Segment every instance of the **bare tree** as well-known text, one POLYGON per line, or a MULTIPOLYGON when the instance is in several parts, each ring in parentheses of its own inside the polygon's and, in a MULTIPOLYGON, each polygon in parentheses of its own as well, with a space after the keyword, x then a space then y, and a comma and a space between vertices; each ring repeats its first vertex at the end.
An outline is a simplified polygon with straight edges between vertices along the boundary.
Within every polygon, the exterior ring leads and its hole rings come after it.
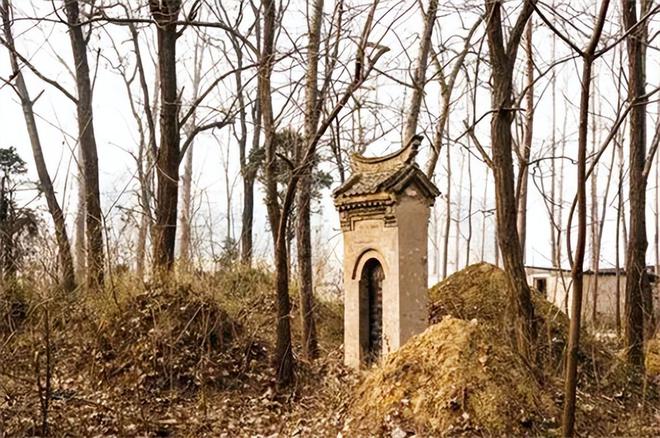
POLYGON ((65 0, 64 4, 69 30, 69 34, 74 61, 77 91, 76 105, 79 136, 79 142, 81 150, 84 179, 87 242, 87 288, 94 289, 102 287, 104 282, 104 265, 103 218, 100 202, 99 175, 96 139, 94 129, 92 103, 92 90, 89 66, 87 56, 87 44, 88 38, 83 32, 83 28, 80 23, 80 12, 78 0, 65 0))
MULTIPOLYGON (((591 268, 593 272, 593 282, 590 284, 592 297, 592 309, 591 322, 594 327, 598 324, 598 295, 600 244, 599 239, 598 197, 598 166, 596 164, 592 173, 590 183, 590 193, 591 197, 590 204, 590 235, 591 257, 591 268)), ((596 91, 592 95, 592 112, 593 112, 591 129, 592 145, 592 154, 597 154, 597 141, 598 119, 595 111, 596 91)), ((598 89, 597 83, 594 83, 594 90, 598 89)), ((595 74, 594 82, 597 82, 597 74, 595 74)))
POLYGON ((158 54, 158 68, 160 79, 161 110, 160 115, 160 141, 156 164, 156 171, 158 183, 156 197, 155 220, 153 236, 153 262, 155 271, 170 270, 173 264, 176 234, 178 191, 180 142, 179 121, 179 98, 177 86, 176 60, 177 22, 181 7, 181 0, 169 0, 159 1, 151 0, 149 4, 151 13, 157 24, 158 54))
MULTIPOLYGON (((300 188, 297 192, 296 201, 298 212, 297 217, 296 234, 300 295, 300 306, 302 321, 302 341, 303 355, 310 360, 318 356, 318 349, 314 316, 314 306, 312 268, 312 259, 310 215, 310 204, 312 188, 312 177, 313 165, 309 167, 299 180, 300 188)), ((304 133, 305 142, 301 142, 300 148, 297 152, 297 165, 303 165, 301 161, 305 152, 304 146, 314 139, 320 116, 322 102, 318 90, 318 71, 323 5, 323 0, 315 0, 311 5, 311 10, 309 21, 305 92, 304 133)))
POLYGON ((426 73, 431 45, 431 39, 437 13, 438 4, 438 0, 429 0, 428 9, 424 17, 424 24, 419 46, 419 52, 417 60, 417 64, 413 76, 412 91, 410 103, 406 113, 403 136, 403 144, 407 144, 416 133, 419 115, 426 82, 426 73))
POLYGON ((529 361, 534 362, 531 345, 536 338, 536 326, 530 290, 527 282, 516 219, 516 200, 514 186, 514 173, 512 155, 512 141, 511 126, 516 110, 513 106, 513 71, 520 42, 527 22, 533 11, 536 0, 526 0, 506 42, 503 33, 502 5, 500 1, 486 0, 486 29, 490 55, 492 92, 491 96, 492 106, 491 132, 492 154, 492 168, 495 180, 496 202, 497 237, 504 264, 511 286, 511 310, 514 318, 516 343, 519 353, 529 361))
POLYGON ((518 154, 519 162, 519 168, 517 188, 517 206, 518 210, 517 219, 517 226, 520 242, 523 260, 525 259, 526 247, 527 213, 528 184, 529 176, 529 163, 533 139, 534 109, 534 69, 532 36, 533 32, 533 19, 530 18, 527 24, 525 38, 526 67, 525 72, 526 81, 525 88, 525 105, 524 136, 521 150, 518 154))
MULTIPOLYGON (((653 152, 647 158, 646 143, 646 110, 647 100, 645 96, 645 52, 644 48, 647 38, 647 25, 645 19, 639 23, 637 16, 637 0, 622 0, 622 11, 623 23, 628 35, 626 39, 628 58, 628 85, 629 101, 635 103, 630 115, 629 172, 629 212, 630 222, 626 261, 625 337, 626 355, 629 362, 640 367, 644 367, 644 332, 645 322, 651 318, 652 310, 651 290, 646 267, 646 250, 648 245, 646 230, 646 190, 648 178, 647 161, 649 169, 653 159, 653 152)), ((647 1, 642 0, 642 15, 646 14, 650 5, 647 1)))
POLYGON ((289 218, 300 180, 313 164, 317 146, 321 138, 354 94, 362 85, 369 76, 379 58, 387 51, 386 47, 369 43, 368 39, 373 27, 375 12, 379 2, 375 0, 371 5, 358 43, 354 73, 346 87, 332 108, 318 125, 313 138, 307 140, 297 163, 289 177, 281 204, 277 187, 277 177, 275 131, 272 102, 271 76, 275 58, 274 36, 276 28, 276 10, 274 0, 262 0, 263 24, 262 50, 260 56, 258 82, 264 138, 265 166, 266 204, 273 237, 275 258, 277 306, 277 339, 274 357, 274 363, 277 374, 277 381, 280 386, 287 386, 293 381, 294 365, 291 343, 289 281, 289 262, 287 241, 289 218))
MULTIPOLYGON (((578 129, 577 178, 577 214, 578 218, 577 239, 575 254, 571 257, 572 271, 572 295, 565 378, 565 391, 562 421, 562 436, 574 436, 576 392, 577 382, 577 367, 582 314, 584 261, 586 248, 587 230, 587 210, 586 187, 588 174, 586 169, 589 115, 589 109, 593 63, 604 51, 595 52, 601 37, 609 6, 609 0, 603 0, 600 6, 590 38, 585 48, 581 49, 565 35, 561 33, 539 12, 540 16, 548 26, 582 58, 582 71, 580 76, 581 90, 580 95, 578 129)), ((566 238, 570 247, 570 233, 566 238)), ((592 171, 597 161, 593 160, 592 171)))
MULTIPOLYGON (((451 224, 451 210, 452 212, 451 203, 452 198, 451 185, 452 187, 451 178, 452 174, 451 169, 451 147, 448 139, 448 143, 446 148, 447 164, 447 173, 446 180, 447 184, 445 196, 446 205, 445 214, 445 222, 443 242, 443 255, 442 278, 446 278, 448 273, 447 269, 448 265, 448 258, 449 240, 451 224)), ((449 129, 446 130, 447 140, 449 137, 449 129)))
POLYGON ((55 232, 58 248, 60 279, 63 289, 71 293, 75 288, 75 275, 70 243, 67 233, 65 219, 54 189, 52 181, 45 162, 40 136, 33 108, 35 101, 31 98, 21 70, 15 48, 11 25, 12 19, 12 11, 9 0, 3 0, 1 10, 5 40, 8 49, 14 84, 14 89, 20 100, 38 175, 40 188, 44 194, 49 211, 55 227, 55 232))
MULTIPOLYGON (((184 174, 182 180, 182 206, 180 214, 180 247, 179 251, 182 267, 187 270, 190 266, 192 257, 191 227, 192 229, 192 190, 193 168, 193 146, 192 142, 185 155, 184 170, 184 174)), ((196 101, 199 96, 202 71, 202 63, 205 45, 203 32, 196 38, 193 57, 192 90, 192 102, 196 101)), ((196 113, 192 113, 189 124, 185 127, 188 137, 191 137, 197 124, 196 113)))

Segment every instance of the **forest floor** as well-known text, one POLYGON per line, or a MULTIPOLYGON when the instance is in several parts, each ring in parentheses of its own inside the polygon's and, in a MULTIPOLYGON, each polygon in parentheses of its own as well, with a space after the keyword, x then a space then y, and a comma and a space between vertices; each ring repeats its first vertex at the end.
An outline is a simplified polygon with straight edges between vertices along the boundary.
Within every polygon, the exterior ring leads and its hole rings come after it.
MULTIPOLYGON (((489 265, 476 265, 449 278, 431 290, 431 321, 434 325, 374 369, 354 373, 341 364, 342 304, 322 301, 317 306, 320 358, 313 363, 298 360, 296 386, 285 392, 276 392, 270 359, 274 337, 275 318, 272 276, 263 270, 239 269, 203 277, 181 276, 168 287, 137 283, 122 277, 106 293, 95 296, 32 296, 26 292, 2 302, 3 319, 0 328, 0 436, 44 436, 44 417, 50 436, 207 436, 211 437, 262 436, 387 436, 488 435, 508 433, 519 435, 557 435, 562 393, 560 374, 566 318, 549 305, 537 301, 543 336, 537 348, 543 364, 540 374, 534 373, 512 353, 504 338, 502 308, 506 295, 502 272, 489 265)), ((656 382, 627 368, 611 350, 586 334, 581 357, 578 423, 580 435, 660 436, 660 404, 656 382)), ((293 308, 294 339, 299 339, 299 312, 293 308)), ((295 290, 291 302, 297 303, 295 290)))

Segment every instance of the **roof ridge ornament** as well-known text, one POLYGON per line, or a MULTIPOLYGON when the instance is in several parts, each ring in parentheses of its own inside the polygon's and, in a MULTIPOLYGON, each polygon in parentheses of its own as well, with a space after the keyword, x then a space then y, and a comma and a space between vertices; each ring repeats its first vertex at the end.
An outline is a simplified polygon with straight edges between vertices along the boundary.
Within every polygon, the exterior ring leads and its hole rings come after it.
POLYGON ((352 154, 350 162, 352 170, 354 174, 371 173, 377 173, 391 171, 403 166, 415 164, 415 158, 419 150, 421 143, 424 138, 422 135, 414 135, 404 147, 392 153, 378 157, 366 157, 357 153, 352 154))
POLYGON ((333 191, 335 206, 341 211, 350 210, 358 208, 366 208, 365 202, 372 206, 393 205, 397 203, 400 196, 408 187, 414 184, 417 192, 430 206, 440 192, 434 184, 415 163, 415 158, 423 139, 422 135, 414 135, 404 148, 383 157, 366 157, 356 154, 352 156, 351 164, 352 174, 342 185, 333 191))

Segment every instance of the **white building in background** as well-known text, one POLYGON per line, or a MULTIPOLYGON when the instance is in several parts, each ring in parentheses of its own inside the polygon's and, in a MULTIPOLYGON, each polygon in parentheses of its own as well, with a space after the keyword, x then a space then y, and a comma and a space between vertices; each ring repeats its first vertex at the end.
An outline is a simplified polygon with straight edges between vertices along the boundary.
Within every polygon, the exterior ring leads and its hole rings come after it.
MULTIPOLYGON (((623 318, 625 293, 626 272, 622 269, 617 270, 614 268, 606 268, 598 271, 597 275, 592 271, 584 271, 584 287, 582 313, 585 321, 591 322, 593 313, 593 291, 596 286, 598 291, 596 300, 597 306, 597 323, 614 327, 616 319, 617 299, 618 299, 621 318, 623 318)), ((572 296, 572 282, 570 270, 563 269, 528 266, 526 270, 528 283, 560 309, 570 315, 572 296)), ((653 290, 654 302, 654 311, 659 315, 660 296, 655 268, 651 266, 648 270, 653 290)))

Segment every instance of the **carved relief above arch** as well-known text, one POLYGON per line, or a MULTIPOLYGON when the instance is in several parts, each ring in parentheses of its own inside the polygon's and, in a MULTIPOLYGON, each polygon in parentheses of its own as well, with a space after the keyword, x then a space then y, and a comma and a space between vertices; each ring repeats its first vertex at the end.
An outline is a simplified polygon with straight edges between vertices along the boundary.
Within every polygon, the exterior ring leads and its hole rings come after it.
POLYGON ((388 275, 389 269, 385 259, 379 251, 374 248, 369 248, 360 253, 360 255, 356 258, 351 275, 351 279, 355 280, 358 279, 362 272, 365 264, 367 262, 371 259, 377 260, 380 264, 386 276, 388 275))

